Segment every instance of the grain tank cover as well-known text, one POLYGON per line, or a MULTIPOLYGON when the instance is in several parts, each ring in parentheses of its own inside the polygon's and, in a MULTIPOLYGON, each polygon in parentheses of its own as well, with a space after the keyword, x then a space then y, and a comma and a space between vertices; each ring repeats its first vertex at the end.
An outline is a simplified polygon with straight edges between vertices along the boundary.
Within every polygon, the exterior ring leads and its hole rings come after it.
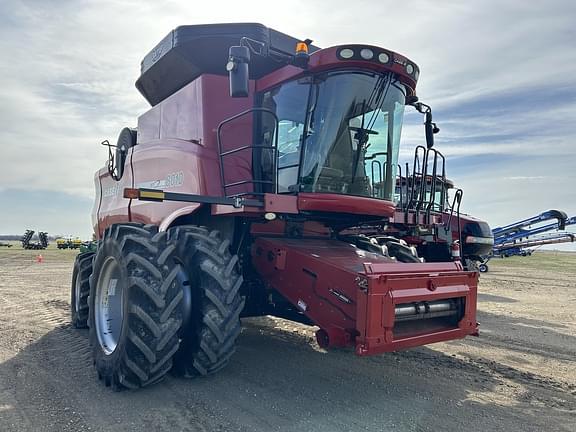
MULTIPOLYGON (((257 79, 286 65, 279 59, 283 56, 293 55, 298 39, 256 23, 236 23, 234 24, 216 24, 180 26, 170 32, 141 62, 141 74, 135 86, 152 106, 157 104, 204 73, 227 75, 225 67, 228 59, 228 51, 231 46, 239 45, 241 38, 246 37, 263 43, 270 54, 269 56, 252 55, 250 66, 250 79, 257 79)), ((308 51, 313 52, 320 49, 311 45, 308 51)))

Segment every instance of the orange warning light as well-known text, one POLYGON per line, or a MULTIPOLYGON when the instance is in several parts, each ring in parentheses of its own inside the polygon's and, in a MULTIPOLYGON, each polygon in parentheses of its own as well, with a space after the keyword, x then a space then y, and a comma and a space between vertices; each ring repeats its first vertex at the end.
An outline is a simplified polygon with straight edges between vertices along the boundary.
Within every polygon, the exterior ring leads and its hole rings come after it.
POLYGON ((308 45, 304 42, 298 42, 296 45, 296 53, 308 53, 308 45))

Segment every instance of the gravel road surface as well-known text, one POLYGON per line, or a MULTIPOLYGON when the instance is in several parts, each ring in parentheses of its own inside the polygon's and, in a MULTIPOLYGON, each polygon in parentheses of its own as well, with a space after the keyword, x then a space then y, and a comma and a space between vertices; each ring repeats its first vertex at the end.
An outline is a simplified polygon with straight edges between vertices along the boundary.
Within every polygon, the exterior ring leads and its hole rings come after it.
POLYGON ((153 387, 138 391, 111 392, 96 379, 87 342, 87 331, 72 329, 69 322, 69 288, 73 259, 72 251, 45 251, 43 263, 34 263, 35 252, 13 249, 0 251, 0 431, 386 431, 576 431, 576 254, 537 253, 531 257, 493 261, 490 272, 482 276, 479 299, 481 336, 368 358, 356 358, 350 350, 324 351, 315 344, 313 328, 270 317, 246 320, 232 364, 216 376, 192 380, 170 377, 153 387))

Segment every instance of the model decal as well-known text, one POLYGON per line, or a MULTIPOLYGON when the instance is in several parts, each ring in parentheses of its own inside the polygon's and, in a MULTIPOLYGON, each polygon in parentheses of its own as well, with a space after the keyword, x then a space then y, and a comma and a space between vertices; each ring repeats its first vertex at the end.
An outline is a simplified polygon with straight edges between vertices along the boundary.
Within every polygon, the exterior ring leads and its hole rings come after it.
POLYGON ((177 172, 168 174, 164 179, 155 180, 137 183, 137 188, 156 189, 164 189, 168 188, 182 186, 184 177, 183 171, 179 171, 177 172))

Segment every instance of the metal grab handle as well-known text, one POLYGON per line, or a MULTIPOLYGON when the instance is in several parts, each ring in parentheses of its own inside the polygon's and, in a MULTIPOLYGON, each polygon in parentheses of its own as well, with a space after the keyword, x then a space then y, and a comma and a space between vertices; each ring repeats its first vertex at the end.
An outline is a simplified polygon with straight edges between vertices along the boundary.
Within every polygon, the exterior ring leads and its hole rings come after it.
POLYGON ((457 204, 457 214, 458 222, 459 240, 461 236, 460 230, 461 232, 460 221, 460 205, 462 200, 463 194, 463 189, 456 189, 453 201, 451 206, 451 210, 450 215, 444 229, 446 233, 450 230, 451 222, 456 204, 457 204))

